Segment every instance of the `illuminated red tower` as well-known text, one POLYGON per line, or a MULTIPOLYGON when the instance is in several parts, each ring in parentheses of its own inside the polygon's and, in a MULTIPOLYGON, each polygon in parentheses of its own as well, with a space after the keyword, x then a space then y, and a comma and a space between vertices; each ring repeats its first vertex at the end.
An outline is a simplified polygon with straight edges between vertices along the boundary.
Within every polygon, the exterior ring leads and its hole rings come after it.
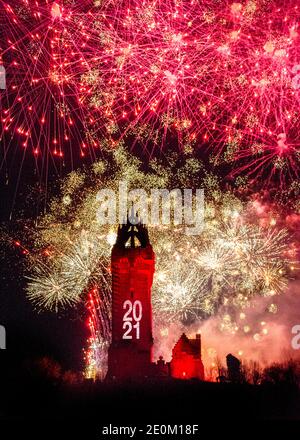
POLYGON ((151 372, 153 338, 152 333, 152 317, 151 290, 153 279, 155 262, 152 247, 149 241, 148 232, 144 225, 140 224, 134 225, 128 223, 119 227, 117 239, 112 251, 112 340, 108 355, 108 379, 115 379, 122 380, 130 378, 135 379, 149 376, 151 372))

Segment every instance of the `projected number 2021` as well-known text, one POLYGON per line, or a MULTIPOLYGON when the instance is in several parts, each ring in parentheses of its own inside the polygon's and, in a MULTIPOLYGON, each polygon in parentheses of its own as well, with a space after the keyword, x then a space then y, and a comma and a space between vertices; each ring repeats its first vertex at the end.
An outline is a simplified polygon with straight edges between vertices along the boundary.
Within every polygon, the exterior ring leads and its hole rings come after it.
POLYGON ((140 322, 142 318, 142 305, 141 301, 137 300, 133 302, 129 300, 125 300, 123 304, 123 308, 125 312, 123 316, 123 328, 124 332, 123 335, 123 339, 140 339, 140 322))

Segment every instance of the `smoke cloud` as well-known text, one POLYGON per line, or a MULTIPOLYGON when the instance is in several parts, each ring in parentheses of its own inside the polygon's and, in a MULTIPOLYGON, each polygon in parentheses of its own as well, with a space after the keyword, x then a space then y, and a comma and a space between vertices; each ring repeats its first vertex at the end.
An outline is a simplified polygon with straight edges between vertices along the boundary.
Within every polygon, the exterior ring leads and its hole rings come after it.
POLYGON ((266 298, 258 298, 252 301, 249 306, 230 320, 222 331, 221 326, 227 311, 221 309, 218 314, 203 322, 198 322, 188 326, 173 324, 167 328, 160 324, 155 326, 155 336, 154 359, 161 355, 168 361, 172 358, 172 349, 182 333, 184 332, 190 337, 195 337, 196 332, 202 334, 202 358, 206 369, 212 369, 219 362, 226 366, 226 355, 230 352, 244 362, 255 361, 259 362, 262 368, 275 362, 282 362, 291 359, 300 359, 300 350, 293 350, 291 343, 293 337, 292 330, 293 326, 300 325, 300 280, 289 283, 286 293, 279 296, 266 298))

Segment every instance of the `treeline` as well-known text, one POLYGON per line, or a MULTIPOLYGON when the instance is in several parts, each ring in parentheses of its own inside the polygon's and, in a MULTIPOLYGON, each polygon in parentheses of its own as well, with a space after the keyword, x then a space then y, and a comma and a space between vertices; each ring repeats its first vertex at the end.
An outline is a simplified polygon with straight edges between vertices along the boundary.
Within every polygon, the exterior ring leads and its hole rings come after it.
MULTIPOLYGON (((265 367, 261 366, 260 362, 254 361, 246 361, 242 362, 238 359, 230 354, 226 358, 226 367, 218 360, 217 365, 218 374, 216 378, 217 382, 240 383, 246 383, 256 385, 267 384, 280 385, 285 384, 300 387, 300 360, 291 359, 281 362, 275 362, 265 367)), ((213 379, 213 373, 212 370, 207 373, 207 379, 213 379)))

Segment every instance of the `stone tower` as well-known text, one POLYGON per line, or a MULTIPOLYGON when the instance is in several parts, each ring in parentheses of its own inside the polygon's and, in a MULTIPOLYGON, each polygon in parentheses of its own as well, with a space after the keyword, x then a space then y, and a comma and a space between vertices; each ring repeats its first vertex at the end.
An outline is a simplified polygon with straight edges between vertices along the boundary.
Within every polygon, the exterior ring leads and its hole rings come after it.
POLYGON ((129 223, 119 226, 116 243, 113 247, 111 259, 112 279, 112 340, 108 355, 108 369, 107 378, 121 380, 142 378, 151 375, 152 351, 153 344, 152 327, 152 314, 151 293, 155 264, 154 255, 146 227, 140 223, 134 224, 129 223))

